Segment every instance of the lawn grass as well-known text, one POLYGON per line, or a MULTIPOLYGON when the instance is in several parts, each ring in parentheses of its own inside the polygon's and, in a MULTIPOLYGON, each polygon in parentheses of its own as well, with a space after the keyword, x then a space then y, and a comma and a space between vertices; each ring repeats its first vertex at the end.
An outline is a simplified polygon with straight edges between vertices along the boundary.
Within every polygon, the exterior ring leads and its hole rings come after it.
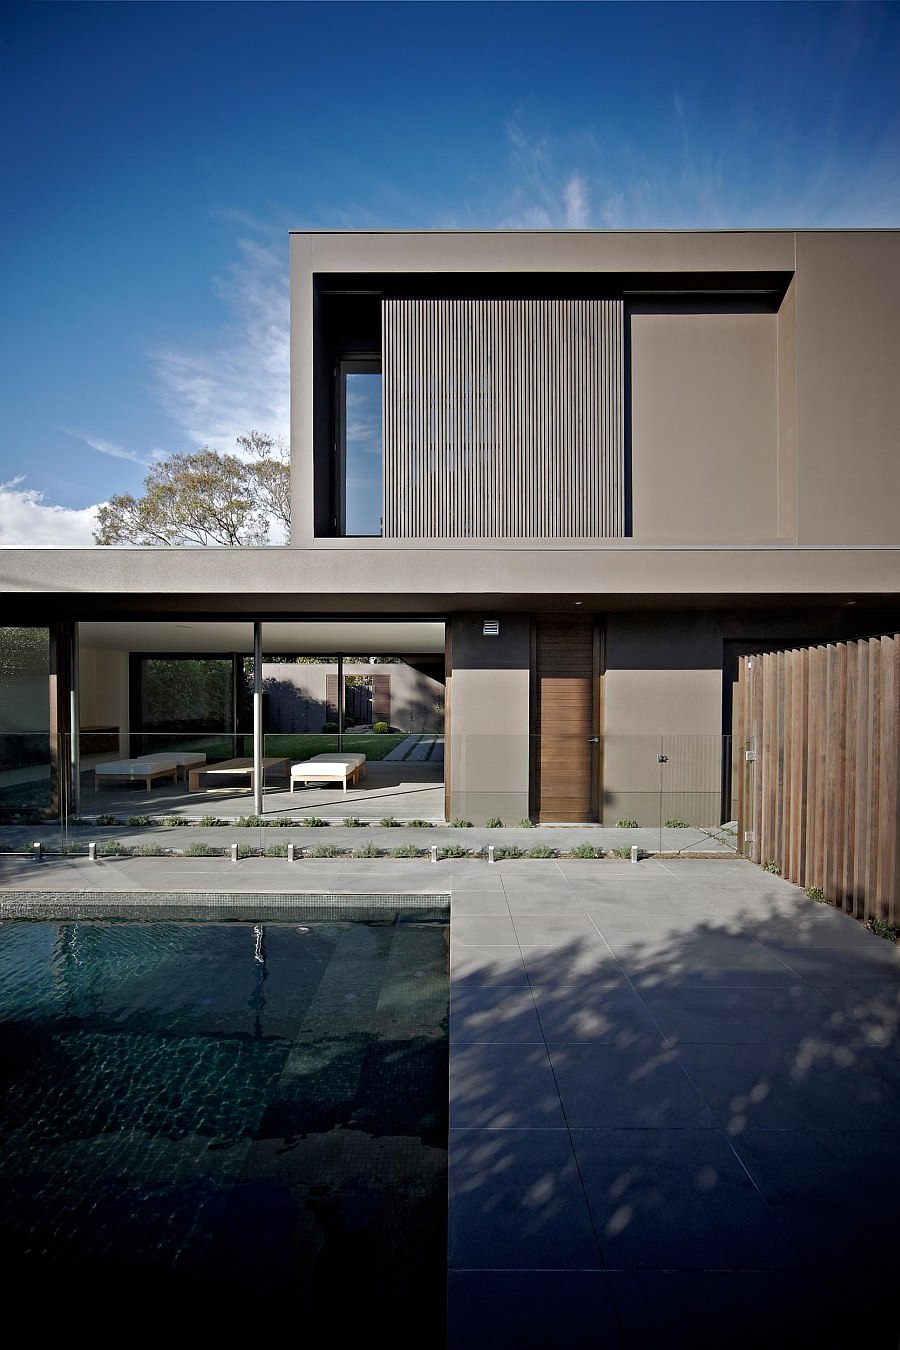
MULTIPOLYGON (((264 757, 284 757, 294 762, 308 759, 317 754, 338 752, 338 736, 331 734, 269 734, 264 737, 264 757)), ((406 733, 389 733, 381 735, 345 733, 340 753, 363 753, 370 762, 384 759, 389 752, 406 739, 406 733)))
MULTIPOLYGON (((165 753, 166 749, 205 751, 209 763, 237 757, 251 758, 253 754, 252 735, 242 734, 233 736, 197 735, 179 737, 173 733, 158 737, 144 736, 145 749, 142 753, 165 753)), ((338 753, 338 737, 334 734, 273 733, 264 735, 263 757, 286 758, 295 762, 323 753, 338 753)), ((376 761, 384 759, 388 753, 406 739, 408 733, 395 732, 381 735, 345 733, 341 752, 366 754, 367 760, 376 761)))

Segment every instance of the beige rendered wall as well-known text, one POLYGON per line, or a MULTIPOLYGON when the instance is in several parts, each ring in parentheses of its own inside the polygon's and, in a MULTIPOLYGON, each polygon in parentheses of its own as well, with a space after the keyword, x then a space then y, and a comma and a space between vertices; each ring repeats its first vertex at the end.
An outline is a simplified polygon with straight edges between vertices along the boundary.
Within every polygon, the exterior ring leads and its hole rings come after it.
POLYGON ((449 776, 450 818, 466 818, 478 825, 494 815, 512 825, 529 814, 530 615, 501 613, 499 637, 483 637, 483 618, 498 616, 487 613, 455 617, 452 623, 449 704, 449 733, 445 753, 449 776))
POLYGON ((722 644, 718 623, 703 616, 677 614, 661 615, 608 616, 606 627, 604 688, 604 754, 601 823, 609 825, 620 819, 635 819, 642 825, 655 825, 672 817, 701 826, 720 824, 722 669, 722 644), (657 763, 659 753, 667 756, 666 764, 657 763))
POLYGON ((800 544, 900 544, 900 393, 900 231, 798 233, 797 238, 796 308, 797 456, 800 544))
POLYGON ((114 725, 119 727, 119 747, 121 755, 127 754, 129 723, 128 670, 128 654, 123 652, 79 646, 79 722, 80 726, 114 725))
POLYGON ((791 280, 777 315, 777 415, 778 437, 777 469, 778 475, 778 533, 781 540, 796 544, 798 523, 797 476, 797 393, 796 350, 796 282, 791 280))
POLYGON ((664 303, 636 302, 630 308, 631 374, 631 452, 633 536, 637 542, 742 543, 772 542, 778 539, 778 440, 777 315, 769 312, 720 312, 705 304, 673 301, 664 303))

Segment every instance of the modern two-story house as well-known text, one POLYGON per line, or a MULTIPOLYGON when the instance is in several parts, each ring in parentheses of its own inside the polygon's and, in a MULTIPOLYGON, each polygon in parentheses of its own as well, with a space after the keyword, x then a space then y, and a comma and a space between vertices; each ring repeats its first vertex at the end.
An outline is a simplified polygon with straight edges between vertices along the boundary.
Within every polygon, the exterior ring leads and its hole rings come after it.
POLYGON ((447 818, 655 823, 665 788, 667 812, 699 825, 730 819, 735 766, 729 741, 738 657, 751 651, 879 634, 898 628, 900 577, 900 231, 525 232, 320 232, 291 235, 293 536, 288 547, 232 550, 120 549, 8 551, 4 556, 5 625, 45 625, 50 638, 49 726, 63 731, 86 719, 131 733, 128 652, 147 647, 136 625, 169 626, 173 651, 190 623, 245 625, 247 631, 319 621, 425 625, 429 677, 443 682, 447 818), (122 624, 123 641, 90 648, 83 635, 97 625, 122 624))

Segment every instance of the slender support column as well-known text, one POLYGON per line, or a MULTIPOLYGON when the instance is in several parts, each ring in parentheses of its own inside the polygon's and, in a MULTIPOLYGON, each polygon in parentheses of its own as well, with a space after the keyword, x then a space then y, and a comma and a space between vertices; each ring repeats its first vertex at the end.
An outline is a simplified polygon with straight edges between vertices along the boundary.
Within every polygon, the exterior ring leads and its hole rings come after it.
POLYGON ((50 625, 50 659, 49 682, 50 723, 51 810, 64 824, 73 811, 70 739, 72 728, 70 718, 72 705, 70 695, 72 677, 71 664, 72 647, 71 624, 63 620, 50 625))
POLYGON ((339 743, 338 747, 339 753, 343 748, 344 720, 344 688, 343 665, 343 654, 339 653, 337 659, 337 715, 339 743))
POLYGON ((263 811, 263 722, 262 691, 262 625, 260 621, 254 621, 253 634, 253 741, 254 763, 254 810, 257 815, 261 815, 263 811))
POLYGON ((69 693, 70 703, 69 723, 71 728, 70 745, 70 778, 72 786, 71 800, 74 814, 80 814, 81 806, 80 755, 80 722, 79 703, 80 699, 79 648, 79 626, 76 620, 71 626, 70 687, 69 693))

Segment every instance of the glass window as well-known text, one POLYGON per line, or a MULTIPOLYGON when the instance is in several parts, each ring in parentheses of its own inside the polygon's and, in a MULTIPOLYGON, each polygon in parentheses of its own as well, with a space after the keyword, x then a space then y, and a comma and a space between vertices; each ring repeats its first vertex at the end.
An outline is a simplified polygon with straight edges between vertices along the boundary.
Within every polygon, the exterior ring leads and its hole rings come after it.
POLYGON ((51 769, 49 662, 49 629, 45 627, 0 627, 0 807, 46 807, 50 805, 51 769))
POLYGON ((339 533, 346 536, 380 536, 382 532, 382 378, 379 364, 369 361, 345 361, 341 367, 341 395, 342 423, 338 511, 339 533))

